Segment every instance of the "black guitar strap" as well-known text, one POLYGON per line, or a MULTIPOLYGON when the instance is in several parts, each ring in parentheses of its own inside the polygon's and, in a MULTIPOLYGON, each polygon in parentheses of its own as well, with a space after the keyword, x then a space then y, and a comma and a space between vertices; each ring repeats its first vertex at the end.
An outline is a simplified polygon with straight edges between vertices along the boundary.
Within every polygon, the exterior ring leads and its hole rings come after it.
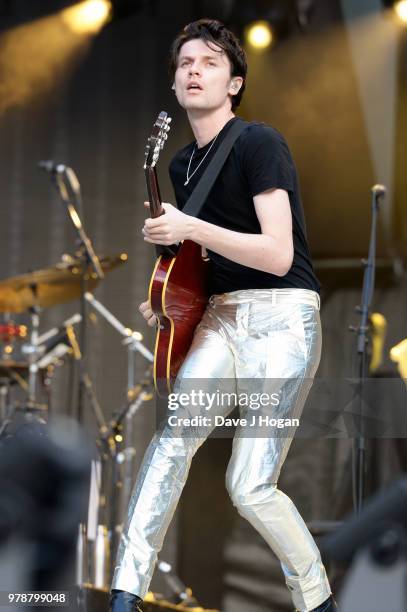
POLYGON ((199 181, 182 210, 185 213, 191 216, 197 217, 203 206, 209 193, 227 158, 231 151, 236 140, 243 131, 249 124, 238 117, 232 124, 227 133, 199 181))

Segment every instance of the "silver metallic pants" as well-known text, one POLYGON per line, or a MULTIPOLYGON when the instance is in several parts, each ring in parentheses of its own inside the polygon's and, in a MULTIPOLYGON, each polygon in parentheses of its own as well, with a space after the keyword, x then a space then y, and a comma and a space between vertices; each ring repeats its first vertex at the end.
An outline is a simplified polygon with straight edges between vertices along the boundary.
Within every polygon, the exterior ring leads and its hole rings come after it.
MULTIPOLYGON (((206 379, 205 388, 212 385, 214 390, 226 378, 238 388, 241 380, 256 380, 256 389, 261 392, 267 380, 282 395, 274 416, 299 419, 320 359, 321 339, 319 312, 319 296, 312 291, 299 289, 238 290, 211 297, 203 318, 196 331, 193 343, 175 384, 174 391, 181 392, 188 379, 206 379)), ((278 477, 291 443, 291 437, 272 436, 250 437, 237 431, 233 441, 233 449, 226 476, 226 487, 239 513, 250 522, 266 541, 279 559, 294 605, 301 611, 312 610, 328 598, 331 591, 318 548, 292 501, 277 488, 278 477)), ((127 523, 121 537, 112 585, 112 589, 124 590, 144 597, 148 590, 159 551, 183 489, 193 456, 205 439, 202 435, 181 435, 168 427, 156 434, 147 450, 130 500, 127 523)), ((225 416, 232 410, 225 407, 225 416)))

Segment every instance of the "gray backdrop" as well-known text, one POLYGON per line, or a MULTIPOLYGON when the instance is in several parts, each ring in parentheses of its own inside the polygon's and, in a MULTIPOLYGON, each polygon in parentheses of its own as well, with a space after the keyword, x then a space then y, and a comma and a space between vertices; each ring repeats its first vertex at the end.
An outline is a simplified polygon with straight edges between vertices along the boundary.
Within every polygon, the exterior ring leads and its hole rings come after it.
MULTIPOLYGON (((0 106, 0 279, 55 264, 64 253, 75 253, 75 236, 66 213, 53 190, 49 178, 36 167, 37 160, 51 158, 73 166, 81 181, 87 230, 99 254, 129 253, 128 264, 112 272, 94 293, 124 324, 143 332, 146 344, 153 349, 153 337, 138 313, 138 304, 145 299, 154 257, 153 249, 142 241, 145 189, 142 169, 144 146, 157 113, 164 108, 173 116, 172 130, 158 167, 163 199, 174 201, 166 170, 171 155, 192 138, 184 113, 177 106, 166 74, 166 53, 170 42, 183 23, 206 14, 217 16, 213 3, 156 2, 127 18, 112 23, 69 61, 54 62, 47 81, 36 77, 21 102, 0 106)), ((286 135, 299 170, 311 248, 325 284, 323 308, 324 350, 319 376, 349 375, 352 340, 345 329, 355 318, 353 308, 360 300, 360 277, 352 268, 357 258, 366 254, 370 227, 370 185, 381 180, 391 192, 379 226, 379 253, 386 271, 395 257, 405 255, 405 223, 402 164, 406 148, 401 126, 405 124, 405 45, 403 37, 378 11, 379 2, 366 2, 361 15, 359 2, 316 2, 309 30, 281 42, 272 52, 261 55, 249 52, 249 81, 240 113, 244 118, 269 122, 286 135), (360 60, 373 33, 377 34, 378 55, 372 52, 363 65, 360 60), (340 268, 331 269, 332 258, 340 268)), ((223 606, 225 610, 252 612, 269 609, 290 610, 275 559, 249 526, 238 520, 223 492, 223 474, 229 451, 229 441, 210 441, 197 457, 178 518, 178 534, 174 524, 162 556, 177 562, 179 572, 208 605, 223 606)), ((350 507, 349 481, 342 476, 347 466, 349 443, 296 441, 280 483, 294 499, 307 520, 336 518, 350 507)), ((117 334, 101 317, 89 322, 88 368, 107 419, 124 402, 126 385, 126 353, 117 334)), ((18 58, 3 52, 0 77, 4 102, 10 89, 26 79, 24 69, 32 73, 48 57, 13 27, 10 18, 2 20, 3 34, 22 41, 18 58)), ((384 281, 393 288, 380 290, 374 303, 390 320, 387 348, 407 335, 405 316, 406 287, 390 273, 384 281)), ((134 419, 137 467, 153 428, 152 403, 147 403, 134 419)), ((66 364, 55 375, 52 397, 55 411, 66 412, 72 383, 66 364)), ((78 310, 77 301, 44 311, 40 327, 44 331, 78 310)), ((88 403, 84 423, 91 435, 96 435, 95 419, 88 403)), ((19 17, 27 13, 31 2, 22 0, 14 5, 19 17)), ((137 358, 137 377, 143 375, 145 361, 137 358)), ((19 323, 29 321, 26 314, 13 318, 19 323)))

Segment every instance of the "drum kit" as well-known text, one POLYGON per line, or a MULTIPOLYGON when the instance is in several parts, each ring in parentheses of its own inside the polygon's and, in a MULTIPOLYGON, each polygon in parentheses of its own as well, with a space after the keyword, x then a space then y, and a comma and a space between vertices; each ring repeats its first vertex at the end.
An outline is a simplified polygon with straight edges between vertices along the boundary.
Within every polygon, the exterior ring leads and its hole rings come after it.
MULTIPOLYGON (((54 266, 11 277, 0 281, 0 414, 1 418, 0 435, 5 435, 8 426, 17 412, 23 413, 29 417, 45 420, 49 408, 51 383, 55 369, 76 356, 80 350, 74 327, 83 317, 77 313, 57 327, 39 335, 40 319, 43 310, 62 304, 80 297, 83 283, 89 289, 96 287, 99 282, 91 266, 84 266, 79 258, 64 256, 60 262, 54 266), (29 314, 30 325, 18 323, 18 317, 29 314)), ((127 255, 121 254, 117 256, 100 258, 102 270, 106 274, 127 261, 127 255)))
MULTIPOLYGON (((85 230, 81 191, 79 180, 71 167, 47 159, 37 163, 50 177, 76 234, 76 256, 63 255, 61 261, 53 266, 6 279, 0 281, 0 441, 16 412, 22 412, 25 419, 43 420, 49 410, 52 377, 56 367, 73 358, 78 364, 79 383, 76 410, 78 422, 82 425, 84 418, 83 409, 86 393, 90 401, 100 429, 107 428, 90 379, 86 371, 85 359, 87 312, 88 301, 95 308, 99 303, 90 292, 115 268, 127 262, 127 254, 122 254, 112 257, 97 257, 91 240, 85 230), (80 299, 80 312, 46 333, 39 335, 40 317, 44 310, 76 299, 80 299), (30 322, 29 326, 21 325, 14 318, 24 313, 29 313, 30 322), (80 323, 79 333, 77 338, 74 325, 80 323), (17 401, 18 392, 22 393, 22 399, 17 401)), ((141 343, 142 335, 123 327, 130 349, 140 351, 152 362, 154 357, 141 343)), ((116 318, 101 305, 99 311, 111 323, 116 318)))

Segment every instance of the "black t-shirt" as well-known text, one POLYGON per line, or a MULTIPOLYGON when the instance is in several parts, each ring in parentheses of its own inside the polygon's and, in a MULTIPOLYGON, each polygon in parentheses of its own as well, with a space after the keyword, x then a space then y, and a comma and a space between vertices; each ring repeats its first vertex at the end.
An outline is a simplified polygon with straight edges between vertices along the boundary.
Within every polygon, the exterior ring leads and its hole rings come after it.
MULTIPOLYGON (((210 294, 224 293, 242 289, 271 288, 305 288, 319 292, 320 286, 313 269, 306 237, 305 221, 300 196, 296 169, 286 142, 281 134, 275 129, 259 123, 252 122, 248 124, 235 143, 201 210, 199 217, 212 224, 242 233, 261 234, 261 229, 255 210, 253 197, 271 188, 279 188, 288 191, 292 214, 294 254, 292 267, 286 275, 281 277, 245 266, 232 261, 208 249, 211 269, 210 278, 210 294)), ((195 148, 189 172, 190 177, 208 152, 206 157, 187 185, 185 185, 188 164, 196 143, 191 143, 176 153, 170 164, 169 170, 175 193, 178 208, 182 209, 202 175, 230 126, 237 119, 233 118, 224 127, 216 139, 199 149, 195 148)))

